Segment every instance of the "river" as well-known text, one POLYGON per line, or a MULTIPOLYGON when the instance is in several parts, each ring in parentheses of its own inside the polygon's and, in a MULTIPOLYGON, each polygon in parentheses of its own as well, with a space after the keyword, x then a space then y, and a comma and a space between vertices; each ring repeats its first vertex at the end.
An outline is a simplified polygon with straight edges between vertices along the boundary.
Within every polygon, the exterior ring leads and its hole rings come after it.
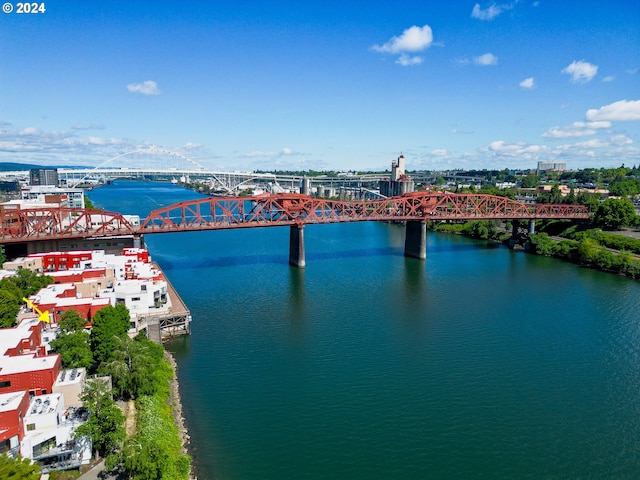
MULTIPOLYGON (((396 224, 364 223, 306 226, 306 270, 288 266, 288 227, 148 235, 144 241, 189 308, 193 316, 192 336, 175 339, 166 346, 176 357, 184 410, 198 479, 219 479, 640 478, 640 282, 458 236, 428 232, 426 262, 403 257, 404 229, 396 224)), ((120 181, 89 193, 97 207, 143 216, 161 206, 200 197, 195 193, 170 184, 120 181)))

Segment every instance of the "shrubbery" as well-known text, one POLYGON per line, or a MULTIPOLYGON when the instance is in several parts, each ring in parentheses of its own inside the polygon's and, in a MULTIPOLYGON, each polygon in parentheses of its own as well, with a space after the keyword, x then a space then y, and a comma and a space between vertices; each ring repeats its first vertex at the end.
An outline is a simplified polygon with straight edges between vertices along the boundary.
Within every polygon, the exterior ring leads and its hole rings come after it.
MULTIPOLYGON (((566 240, 556 241, 543 232, 531 236, 531 245, 533 253, 560 258, 582 265, 606 271, 615 272, 634 278, 640 278, 640 261, 632 256, 628 251, 622 250, 618 253, 608 250, 608 246, 599 244, 597 239, 600 235, 583 232, 579 235, 573 235, 580 240, 566 240)), ((605 235, 609 238, 614 235, 605 235)))

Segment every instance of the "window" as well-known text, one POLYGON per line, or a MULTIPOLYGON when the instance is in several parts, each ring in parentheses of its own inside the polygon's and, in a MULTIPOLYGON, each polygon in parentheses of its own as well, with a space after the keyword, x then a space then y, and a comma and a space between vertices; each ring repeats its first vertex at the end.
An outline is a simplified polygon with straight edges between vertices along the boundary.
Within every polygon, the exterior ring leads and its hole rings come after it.
POLYGON ((140 301, 140 297, 132 297, 132 301, 140 301))
POLYGON ((31 431, 35 430, 35 423, 30 423, 32 424, 27 424, 27 431, 31 431))
POLYGON ((0 388, 4 388, 12 386, 11 385, 11 381, 1 381, 0 384, 0 388))

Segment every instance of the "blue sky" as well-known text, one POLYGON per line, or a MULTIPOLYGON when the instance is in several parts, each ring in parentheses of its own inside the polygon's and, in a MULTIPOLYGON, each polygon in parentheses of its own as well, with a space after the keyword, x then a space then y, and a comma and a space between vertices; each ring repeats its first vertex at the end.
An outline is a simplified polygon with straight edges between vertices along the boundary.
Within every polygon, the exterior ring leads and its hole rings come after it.
POLYGON ((596 1, 514 0, 510 2, 440 1, 187 1, 65 1, 46 1, 44 14, 0 13, 0 160, 43 164, 96 165, 122 153, 153 146, 180 153, 209 168, 226 170, 283 169, 384 169, 402 152, 410 169, 535 168, 537 161, 565 161, 569 169, 640 165, 640 3, 627 0, 596 1))

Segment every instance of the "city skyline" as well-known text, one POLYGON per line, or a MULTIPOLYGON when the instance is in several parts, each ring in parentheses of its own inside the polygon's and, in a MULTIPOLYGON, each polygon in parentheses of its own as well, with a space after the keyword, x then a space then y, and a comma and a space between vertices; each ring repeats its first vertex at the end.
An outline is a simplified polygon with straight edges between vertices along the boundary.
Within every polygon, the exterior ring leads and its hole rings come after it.
POLYGON ((212 2, 44 2, 44 13, 3 13, 0 22, 0 161, 55 165, 96 165, 128 151, 154 146, 183 154, 208 168, 222 170, 375 170, 387 168, 395 157, 404 153, 408 170, 535 168, 538 161, 566 163, 569 169, 640 165, 640 6, 629 2, 552 2, 548 1, 474 2, 341 2, 329 1, 295 4, 280 1, 212 2))

